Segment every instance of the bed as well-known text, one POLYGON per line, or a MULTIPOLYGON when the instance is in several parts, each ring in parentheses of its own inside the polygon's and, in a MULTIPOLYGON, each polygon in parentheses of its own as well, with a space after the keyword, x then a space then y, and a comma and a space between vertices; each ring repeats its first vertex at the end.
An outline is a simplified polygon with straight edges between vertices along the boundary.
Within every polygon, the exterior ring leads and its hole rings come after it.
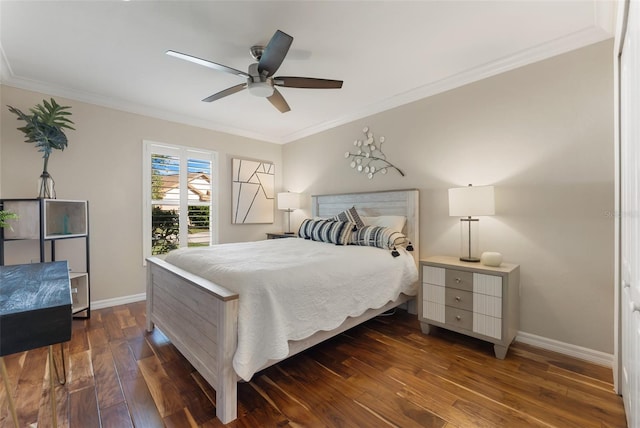
MULTIPOLYGON (((243 350, 243 338, 247 330, 244 316, 239 323, 239 315, 241 305, 239 293, 231 290, 231 286, 224 287, 202 275, 198 275, 156 257, 147 258, 147 330, 151 332, 156 325, 216 391, 216 415, 225 424, 237 418, 237 383, 241 378, 234 367, 234 356, 243 350)), ((405 216, 406 220, 403 232, 411 242, 413 247, 412 263, 416 266, 419 253, 419 240, 418 191, 413 189, 363 193, 312 196, 312 216, 329 218, 354 206, 363 216, 405 216)), ((288 340, 284 357, 253 361, 254 367, 247 373, 258 371, 296 354, 399 305, 413 303, 415 293, 401 292, 382 305, 360 311, 329 330, 320 330, 297 340, 288 340)), ((300 251, 297 247, 306 245, 303 239, 284 239, 279 245, 281 250, 300 251)), ((268 244, 265 243, 245 243, 237 247, 255 249, 268 244)), ((393 259, 388 251, 384 256, 393 259)), ((238 370, 246 378, 248 374, 238 370)), ((382 252, 387 250, 369 249, 382 252)), ((245 297, 243 304, 250 298, 245 297)))

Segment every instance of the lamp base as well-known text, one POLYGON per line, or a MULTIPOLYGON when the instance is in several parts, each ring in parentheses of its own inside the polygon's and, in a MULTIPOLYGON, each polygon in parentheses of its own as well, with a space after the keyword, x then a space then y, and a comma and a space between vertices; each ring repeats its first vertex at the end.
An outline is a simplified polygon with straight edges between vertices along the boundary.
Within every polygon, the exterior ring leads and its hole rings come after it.
POLYGON ((467 262, 480 262, 480 254, 478 250, 478 245, 479 241, 478 237, 479 233, 479 220, 469 217, 460 220, 461 230, 460 260, 467 262))

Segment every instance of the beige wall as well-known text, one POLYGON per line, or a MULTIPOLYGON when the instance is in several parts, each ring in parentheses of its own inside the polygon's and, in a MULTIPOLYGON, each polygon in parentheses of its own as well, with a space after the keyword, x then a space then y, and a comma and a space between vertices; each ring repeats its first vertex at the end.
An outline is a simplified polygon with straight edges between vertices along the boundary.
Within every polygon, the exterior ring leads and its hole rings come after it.
MULTIPOLYGON (((495 184, 498 215, 481 219, 481 250, 501 251, 507 261, 521 264, 521 331, 608 353, 613 353, 613 219, 607 214, 613 211, 613 110, 611 42, 605 42, 410 104, 283 146, 279 146, 55 97, 60 104, 71 105, 77 131, 69 132, 69 149, 52 154, 49 169, 56 180, 59 198, 89 199, 91 211, 92 301, 144 293, 144 270, 142 266, 141 144, 143 139, 210 149, 218 152, 220 188, 220 242, 263 239, 265 231, 282 230, 283 215, 277 211, 275 225, 230 225, 230 158, 236 156, 274 161, 276 168, 276 187, 311 194, 405 188, 421 189, 421 257, 438 254, 457 255, 459 243, 458 219, 448 216, 446 189, 453 186, 495 184), (370 180, 352 171, 344 156, 365 125, 386 138, 385 154, 407 174, 406 178, 391 172, 370 180)), ((33 197, 43 161, 32 145, 24 143, 15 118, 6 108, 7 103, 24 110, 50 96, 0 85, 2 105, 0 116, 0 197, 33 197)), ((292 218, 297 223, 306 213, 298 210, 292 218)), ((31 248, 17 247, 29 259, 31 248)))
MULTIPOLYGON (((448 216, 447 188, 468 185, 496 185, 496 215, 480 219, 481 250, 502 252, 506 261, 521 264, 521 331, 607 353, 613 353, 613 287, 614 223, 610 214, 614 208, 613 82, 611 55, 612 43, 608 41, 475 83, 318 134, 284 146, 283 158, 285 184, 289 189, 311 194, 405 188, 420 188, 421 206, 421 257, 440 254, 457 255, 460 241, 458 219, 448 216), (388 158, 407 174, 404 178, 393 172, 370 180, 352 170, 344 156, 365 125, 386 138, 385 151, 388 158)), ((296 212, 296 225, 306 213, 296 212)))
MULTIPOLYGON (((219 203, 219 242, 225 242, 264 239, 264 232, 282 230, 284 217, 281 212, 276 211, 276 224, 258 225, 231 225, 230 165, 232 156, 272 161, 276 168, 276 189, 280 189, 282 181, 282 146, 164 121, 58 97, 54 97, 61 105, 70 105, 76 131, 68 131, 69 145, 65 152, 55 151, 51 156, 48 169, 56 181, 57 197, 61 199, 87 199, 90 203, 91 287, 92 301, 133 295, 145 291, 145 275, 142 263, 142 140, 147 140, 209 149, 218 152, 219 203)), ((33 144, 23 143, 23 134, 15 128, 22 125, 5 105, 12 105, 24 111, 51 96, 5 86, 0 86, 2 103, 0 141, 0 196, 4 198, 37 197, 36 181, 42 170, 42 159, 33 144)), ((20 262, 16 259, 18 252, 27 262, 37 258, 37 251, 24 243, 13 243, 14 247, 7 255, 7 262, 20 262)))

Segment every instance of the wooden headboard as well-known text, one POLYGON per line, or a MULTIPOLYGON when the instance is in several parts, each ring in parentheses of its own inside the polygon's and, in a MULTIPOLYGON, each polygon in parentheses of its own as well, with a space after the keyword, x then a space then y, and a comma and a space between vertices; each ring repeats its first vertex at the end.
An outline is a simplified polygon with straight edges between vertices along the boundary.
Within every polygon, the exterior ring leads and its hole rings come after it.
POLYGON ((364 216, 398 215, 405 216, 407 220, 405 225, 404 232, 413 245, 414 249, 414 257, 418 262, 419 258, 419 193, 417 189, 409 189, 405 190, 396 190, 358 193, 325 195, 312 195, 312 216, 327 217, 333 216, 351 207, 355 207, 360 214, 364 216))

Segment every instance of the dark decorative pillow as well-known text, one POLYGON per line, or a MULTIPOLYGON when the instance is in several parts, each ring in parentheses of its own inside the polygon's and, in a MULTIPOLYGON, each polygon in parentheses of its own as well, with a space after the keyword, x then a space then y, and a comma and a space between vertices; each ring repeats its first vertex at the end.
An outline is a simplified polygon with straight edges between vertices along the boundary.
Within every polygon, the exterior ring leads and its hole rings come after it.
POLYGON ((333 243, 337 245, 348 245, 350 237, 354 224, 350 222, 336 221, 332 219, 319 220, 305 219, 301 225, 298 234, 301 238, 322 242, 333 243))
POLYGON ((298 236, 301 238, 307 239, 311 239, 311 236, 314 224, 316 222, 322 221, 324 219, 305 219, 301 224, 298 232, 298 236))
POLYGON ((371 246, 385 249, 394 250, 398 246, 402 246, 408 244, 408 241, 405 235, 399 232, 389 228, 378 226, 364 226, 364 227, 354 232, 352 238, 351 243, 355 245, 366 246, 371 246))
POLYGON ((354 231, 358 230, 364 227, 364 223, 360 217, 355 207, 353 207, 340 213, 332 218, 337 221, 349 222, 354 223, 354 231))

